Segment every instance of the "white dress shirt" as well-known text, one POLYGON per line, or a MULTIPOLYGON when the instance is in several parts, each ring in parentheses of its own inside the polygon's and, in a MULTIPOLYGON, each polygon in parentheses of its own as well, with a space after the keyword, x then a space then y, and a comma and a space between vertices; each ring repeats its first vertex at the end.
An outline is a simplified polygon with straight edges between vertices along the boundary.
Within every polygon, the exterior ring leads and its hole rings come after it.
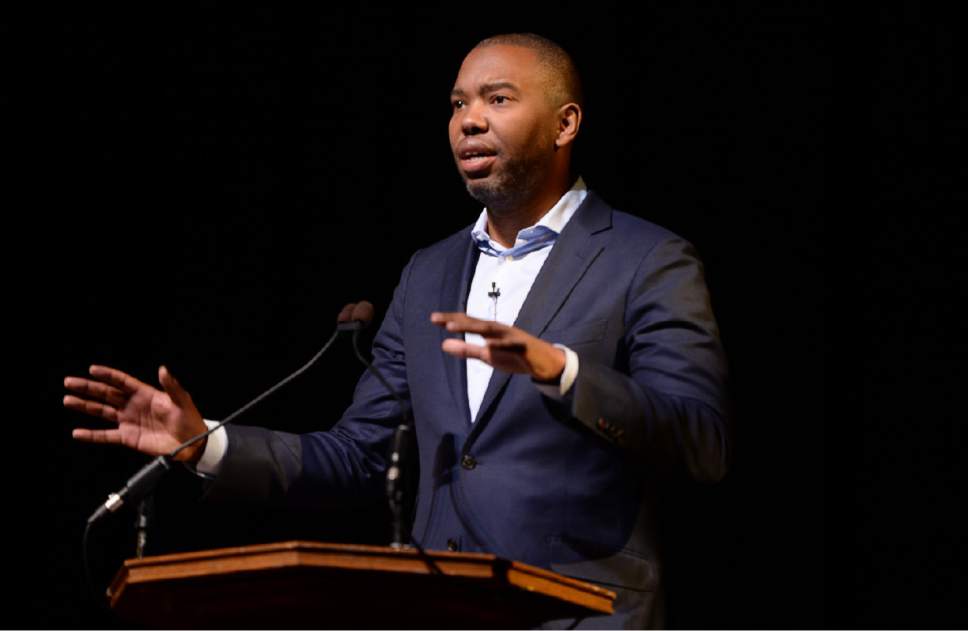
MULTIPOLYGON (((550 253, 554 242, 518 257, 500 256, 509 249, 487 236, 487 210, 484 208, 472 231, 472 238, 488 238, 492 250, 497 252, 497 256, 483 252, 479 256, 467 301, 467 314, 472 317, 496 321, 509 325, 513 324, 537 276, 550 253), (499 294, 496 298, 489 295, 495 293, 495 288, 499 294)), ((579 179, 535 225, 549 228, 559 234, 587 196, 587 189, 583 180, 579 179)), ((467 382, 470 419, 475 419, 494 368, 479 359, 469 358, 467 362, 467 382)), ((535 384, 542 393, 553 398, 561 398, 568 393, 578 373, 578 357, 574 352, 561 345, 556 345, 566 353, 565 369, 558 385, 535 384)), ((464 340, 472 344, 485 345, 484 339, 479 334, 467 333, 464 340)), ((522 245, 526 242, 518 237, 513 247, 522 245)))
MULTIPOLYGON (((472 230, 472 240, 487 238, 492 254, 481 251, 468 296, 467 314, 475 318, 496 320, 507 325, 513 324, 540 270, 554 245, 554 240, 546 246, 516 257, 499 255, 509 250, 489 237, 487 233, 487 210, 485 207, 472 230), (488 293, 500 293, 495 298, 488 293)), ((579 179, 535 225, 520 231, 519 235, 530 228, 544 226, 559 234, 587 196, 587 189, 583 179, 579 179)), ((471 358, 467 360, 467 382, 470 419, 475 419, 493 370, 491 366, 479 360, 471 358)), ((194 469, 203 476, 215 476, 228 447, 227 433, 223 427, 209 436, 203 454, 194 469)), ((566 354, 566 363, 559 384, 534 384, 541 393, 552 398, 561 399, 568 395, 578 373, 579 363, 577 354, 561 344, 555 344, 566 354)), ((484 345, 482 336, 468 333, 464 338, 468 343, 484 345)), ((219 422, 205 420, 206 425, 211 429, 219 422)), ((527 242, 519 237, 513 247, 522 245, 527 242)))

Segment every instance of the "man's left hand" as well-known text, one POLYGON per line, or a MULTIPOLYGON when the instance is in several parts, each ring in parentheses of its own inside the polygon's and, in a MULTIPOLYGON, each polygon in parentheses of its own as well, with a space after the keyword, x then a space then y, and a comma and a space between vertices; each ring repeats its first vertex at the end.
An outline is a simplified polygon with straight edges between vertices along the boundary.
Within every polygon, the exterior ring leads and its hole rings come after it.
POLYGON ((475 333, 485 338, 486 346, 471 344, 459 339, 449 338, 442 343, 442 351, 461 358, 474 358, 484 361, 496 369, 508 372, 529 374, 535 381, 551 383, 558 382, 565 366, 565 351, 518 328, 497 322, 473 318, 459 312, 435 312, 431 314, 431 322, 455 333, 475 333))

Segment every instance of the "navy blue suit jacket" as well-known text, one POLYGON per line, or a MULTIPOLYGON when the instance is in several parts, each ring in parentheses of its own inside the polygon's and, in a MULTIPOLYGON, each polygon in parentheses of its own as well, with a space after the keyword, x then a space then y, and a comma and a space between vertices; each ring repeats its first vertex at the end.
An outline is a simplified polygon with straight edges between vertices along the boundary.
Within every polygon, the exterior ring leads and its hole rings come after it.
MULTIPOLYGON (((427 548, 490 552, 604 585, 619 592, 615 617, 585 619, 583 626, 638 627, 662 625, 662 562, 656 530, 656 487, 665 476, 684 472, 699 480, 717 480, 725 474, 729 440, 725 392, 726 366, 700 263, 691 245, 662 227, 614 210, 591 191, 555 243, 514 324, 542 339, 567 345, 581 358, 578 376, 568 399, 560 402, 541 395, 528 376, 494 372, 474 423, 469 419, 465 362, 441 351, 446 332, 429 321, 431 311, 463 311, 479 253, 466 229, 412 255, 373 343, 374 363, 411 407, 418 441, 420 476, 413 535, 427 548)), ((382 494, 389 440, 400 419, 399 406, 375 378, 364 372, 350 407, 331 431, 297 435, 250 427, 229 427, 229 447, 209 497, 239 495, 260 499, 283 497, 294 501, 382 494)))

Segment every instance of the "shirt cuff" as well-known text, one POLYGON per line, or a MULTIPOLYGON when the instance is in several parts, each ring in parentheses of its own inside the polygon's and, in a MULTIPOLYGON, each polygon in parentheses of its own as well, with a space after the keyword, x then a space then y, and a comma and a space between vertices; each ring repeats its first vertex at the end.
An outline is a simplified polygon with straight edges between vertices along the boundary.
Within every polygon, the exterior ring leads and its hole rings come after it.
POLYGON ((565 354, 565 365, 560 379, 559 384, 545 384, 533 382, 536 388, 544 395, 556 400, 560 400, 566 397, 571 389, 577 377, 579 368, 579 359, 577 354, 569 348, 561 344, 554 344, 554 346, 563 350, 565 354))
MULTIPOLYGON (((227 450, 228 442, 227 433, 223 426, 208 436, 205 448, 200 459, 195 466, 195 471, 203 477, 210 478, 217 476, 221 462, 227 450)), ((205 419, 204 421, 209 430, 218 425, 218 422, 205 419)))

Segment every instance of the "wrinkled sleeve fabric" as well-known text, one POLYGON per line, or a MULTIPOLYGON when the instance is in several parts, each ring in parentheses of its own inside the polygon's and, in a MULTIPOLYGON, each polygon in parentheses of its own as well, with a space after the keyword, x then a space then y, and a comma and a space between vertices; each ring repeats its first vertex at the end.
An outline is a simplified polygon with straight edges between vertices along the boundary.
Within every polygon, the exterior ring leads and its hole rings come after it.
POLYGON ((581 357, 581 367, 574 385, 571 414, 604 439, 627 450, 643 455, 659 470, 675 474, 683 472, 700 481, 721 480, 727 469, 730 449, 726 362, 703 274, 703 266, 691 244, 679 238, 669 238, 656 244, 640 261, 629 288, 624 309, 624 331, 616 367, 605 365, 591 358, 581 357))
MULTIPOLYGON (((352 404, 331 430, 299 434, 271 430, 260 427, 226 425, 227 448, 219 466, 216 479, 208 483, 205 500, 283 501, 299 505, 319 505, 321 501, 362 501, 381 492, 389 445, 396 427, 404 416, 399 403, 369 371, 365 371, 357 383, 352 404)), ((406 377, 406 363, 402 335, 407 282, 413 262, 412 258, 403 272, 386 315, 373 341, 373 364, 409 408, 409 393, 406 377)))

